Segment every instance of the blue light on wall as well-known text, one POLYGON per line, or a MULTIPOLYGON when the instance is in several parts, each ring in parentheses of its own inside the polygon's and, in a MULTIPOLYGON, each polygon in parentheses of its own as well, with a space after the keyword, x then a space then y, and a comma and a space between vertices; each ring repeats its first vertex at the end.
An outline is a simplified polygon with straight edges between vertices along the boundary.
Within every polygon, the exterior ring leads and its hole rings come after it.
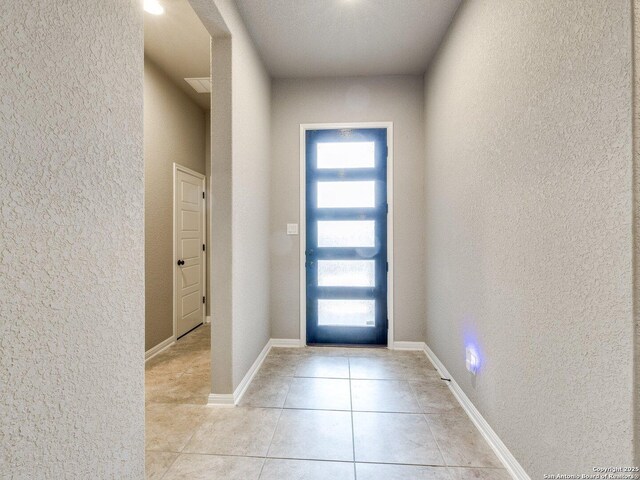
POLYGON ((483 356, 481 351, 480 344, 474 331, 473 327, 474 323, 471 318, 466 318, 464 334, 465 358, 465 365, 467 370, 475 376, 481 369, 483 362, 483 356))
POLYGON ((469 344, 466 348, 466 369, 470 372, 475 375, 479 369, 480 363, 480 358, 475 347, 469 344))

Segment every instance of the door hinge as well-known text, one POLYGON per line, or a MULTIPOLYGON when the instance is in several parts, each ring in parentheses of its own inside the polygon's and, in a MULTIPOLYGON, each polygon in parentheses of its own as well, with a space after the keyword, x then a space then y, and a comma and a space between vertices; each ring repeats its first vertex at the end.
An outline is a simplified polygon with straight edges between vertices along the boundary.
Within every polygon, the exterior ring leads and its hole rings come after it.
POLYGON ((206 248, 204 243, 202 246, 202 251, 206 251, 206 248))
POLYGON ((386 212, 388 215, 389 211, 389 205, 387 202, 385 205, 386 212))
POLYGON ((388 152, 389 150, 388 145, 385 145, 385 158, 389 159, 388 158, 388 152))
POLYGON ((205 199, 205 192, 202 193, 202 198, 205 199))
POLYGON ((389 272, 389 264, 390 263, 386 262, 386 272, 389 272))
POLYGON ((202 298, 202 303, 205 304, 206 302, 206 298, 204 295, 202 298))

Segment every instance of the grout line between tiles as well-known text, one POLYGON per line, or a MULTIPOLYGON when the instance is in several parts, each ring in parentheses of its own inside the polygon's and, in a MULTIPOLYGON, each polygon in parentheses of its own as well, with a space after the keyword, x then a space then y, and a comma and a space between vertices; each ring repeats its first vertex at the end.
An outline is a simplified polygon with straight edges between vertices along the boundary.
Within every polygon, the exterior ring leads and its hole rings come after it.
POLYGON ((355 449, 355 430, 353 410, 354 405, 353 404, 353 400, 352 383, 350 367, 350 359, 348 359, 349 381, 350 403, 350 412, 352 436, 352 458, 354 462, 353 464, 354 480, 357 480, 357 473, 355 461, 356 460, 355 449))
MULTIPOLYGON (((279 416, 272 434, 271 437, 270 441, 265 454, 263 464, 260 471, 260 475, 258 476, 258 480, 259 480, 262 475, 263 470, 265 465, 266 465, 267 458, 271 458, 269 456, 270 449, 272 445, 274 437, 279 425, 280 420, 282 416, 284 409, 285 408, 281 408, 279 416)), ((287 397, 289 392, 288 390, 287 395, 287 397)), ((285 401, 286 403, 286 399, 285 397, 285 401)))
MULTIPOLYGON (((347 412, 352 411, 356 413, 392 414, 405 415, 422 415, 426 413, 421 411, 415 412, 386 411, 370 410, 359 410, 351 408, 352 409, 319 408, 301 407, 279 407, 271 406, 249 405, 236 406, 236 408, 257 408, 275 410, 289 410, 310 411, 333 412, 347 412)), ((438 415, 442 415, 446 413, 434 412, 436 413, 427 413, 425 414, 438 415)))
MULTIPOLYGON (((411 381, 407 381, 408 384, 413 393, 415 399, 417 403, 420 408, 420 413, 424 415, 424 410, 425 410, 424 406, 423 406, 419 396, 416 391, 415 387, 413 386, 411 381)), ((425 421, 427 421, 426 419, 425 417, 425 421)))
MULTIPOLYGON (((263 459, 261 467, 257 480, 261 480, 260 479, 264 470, 265 465, 266 465, 267 458, 266 455, 263 459)), ((268 449, 270 448, 270 444, 267 450, 267 455, 268 453, 268 449)), ((276 429, 277 427, 277 422, 276 424, 276 429)), ((275 434, 275 429, 274 432, 275 434)))
POLYGON ((427 426, 431 434, 441 456, 442 460, 447 467, 449 467, 446 460, 441 447, 431 426, 427 417, 427 416, 428 415, 423 413, 422 415, 427 426))
MULTIPOLYGON (((162 480, 177 461, 181 454, 182 453, 177 453, 176 457, 174 459, 169 466, 160 477, 160 479, 158 480, 162 480)), ((146 451, 145 453, 145 459, 146 457, 146 451)), ((176 452, 172 452, 170 453, 174 453, 176 452)))
MULTIPOLYGON (((267 457, 256 455, 247 455, 210 453, 186 452, 178 454, 181 456, 187 456, 191 455, 204 456, 227 457, 240 458, 249 458, 271 460, 281 460, 300 461, 319 462, 357 464, 387 465, 398 466, 434 467, 437 468, 460 468, 475 469, 498 470, 505 470, 504 468, 496 467, 479 466, 471 465, 452 465, 432 463, 403 463, 379 461, 369 461, 365 460, 359 461, 331 459, 306 458, 281 456, 267 457)), ((179 452, 165 452, 168 453, 177 453, 179 452)))
MULTIPOLYGON (((380 465, 412 466, 423 467, 448 468, 482 469, 489 470, 506 470, 502 467, 481 466, 473 465, 456 465, 421 463, 402 463, 378 461, 369 461, 365 460, 359 461, 332 459, 304 458, 279 456, 275 457, 266 457, 255 455, 249 455, 206 453, 187 452, 178 454, 181 456, 187 456, 191 455, 223 457, 244 458, 283 460, 316 462, 365 464, 380 465)), ((179 452, 160 452, 163 453, 177 453, 179 452)))

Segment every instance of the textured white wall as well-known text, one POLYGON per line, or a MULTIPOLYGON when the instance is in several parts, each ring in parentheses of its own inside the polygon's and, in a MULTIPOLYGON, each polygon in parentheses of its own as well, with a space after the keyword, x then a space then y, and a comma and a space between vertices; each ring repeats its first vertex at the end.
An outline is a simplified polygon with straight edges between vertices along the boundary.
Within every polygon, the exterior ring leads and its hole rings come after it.
POLYGON ((213 84, 211 120, 212 171, 212 247, 211 251, 212 285, 212 391, 217 394, 229 394, 236 388, 269 340, 269 188, 271 176, 269 166, 270 144, 270 78, 259 57, 232 0, 216 0, 214 5, 206 0, 189 0, 212 36, 212 74, 213 84))
POLYGON ((142 11, 137 0, 67 0, 55 1, 34 0, 27 2, 3 2, 0 8, 0 304, 0 478, 39 479, 48 478, 139 479, 144 477, 144 410, 143 385, 144 326, 143 187, 143 80, 142 11))
POLYGON ((232 218, 233 270, 232 297, 233 321, 233 384, 236 388, 270 338, 269 301, 269 271, 270 267, 269 244, 269 199, 271 174, 270 167, 270 139, 271 81, 256 51, 233 2, 227 0, 220 3, 220 9, 232 35, 232 146, 233 154, 232 185, 233 195, 232 218))
POLYGON ((423 85, 422 76, 383 76, 289 80, 275 80, 273 85, 271 219, 271 335, 275 338, 300 338, 299 291, 299 236, 286 236, 286 223, 299 222, 300 123, 319 123, 389 121, 394 122, 394 294, 395 341, 423 341, 425 333, 424 318, 424 217, 418 214, 424 203, 424 160, 423 85))
POLYGON ((590 473, 594 465, 629 465, 633 463, 632 375, 633 371, 632 272, 631 11, 629 0, 589 1, 524 0, 504 1, 474 0, 463 4, 426 79, 426 248, 427 342, 532 478, 541 478, 544 473, 590 473), (465 341, 476 343, 483 364, 476 379, 466 372, 464 362, 465 341))
POLYGON ((232 365, 232 194, 232 105, 231 38, 212 38, 212 60, 211 65, 212 83, 215 87, 212 92, 212 105, 210 125, 211 129, 211 161, 210 168, 212 181, 210 226, 211 238, 210 260, 211 282, 210 289, 212 326, 211 331, 211 347, 212 393, 228 394, 233 392, 232 365))
POLYGON ((635 401, 634 409, 635 413, 635 437, 634 441, 635 447, 635 465, 640 465, 640 355, 640 284, 638 280, 640 276, 640 233, 640 152, 640 0, 633 0, 633 64, 634 68, 633 77, 634 86, 633 93, 633 133, 634 137, 633 152, 634 177, 633 181, 634 189, 634 242, 633 246, 634 252, 634 304, 635 348, 635 381, 634 385, 635 401))

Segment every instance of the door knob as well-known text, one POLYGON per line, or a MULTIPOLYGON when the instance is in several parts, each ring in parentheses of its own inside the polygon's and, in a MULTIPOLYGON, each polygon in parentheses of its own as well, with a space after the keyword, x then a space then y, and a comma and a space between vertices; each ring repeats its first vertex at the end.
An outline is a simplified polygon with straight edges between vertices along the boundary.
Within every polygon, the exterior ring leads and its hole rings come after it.
POLYGON ((183 260, 178 260, 177 264, 180 266, 184 265, 185 263, 185 261, 183 260))

